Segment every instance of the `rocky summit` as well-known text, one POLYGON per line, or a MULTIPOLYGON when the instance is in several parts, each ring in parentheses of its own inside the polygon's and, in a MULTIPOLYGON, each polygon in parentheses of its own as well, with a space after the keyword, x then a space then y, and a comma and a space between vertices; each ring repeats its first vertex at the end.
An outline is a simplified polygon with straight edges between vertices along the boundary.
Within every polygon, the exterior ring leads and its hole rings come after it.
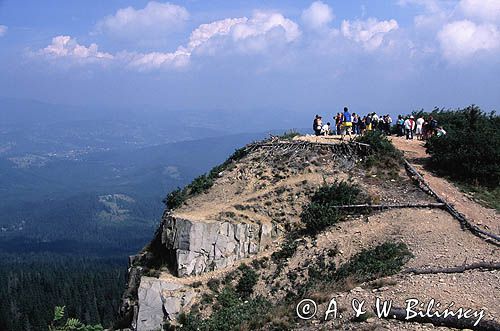
POLYGON ((342 142, 335 139, 310 137, 275 137, 251 144, 238 151, 223 164, 195 180, 185 188, 172 193, 166 198, 167 207, 153 239, 140 253, 130 258, 128 286, 123 296, 117 329, 129 328, 139 331, 169 329, 191 330, 260 329, 310 329, 333 328, 347 330, 421 330, 450 327, 496 329, 500 303, 497 295, 500 285, 498 242, 480 232, 498 221, 497 215, 486 208, 478 213, 486 227, 474 226, 475 219, 465 219, 471 227, 464 226, 450 210, 450 204, 424 180, 432 179, 432 173, 423 179, 412 164, 412 150, 407 150, 404 155, 398 149, 389 157, 369 144, 357 142, 342 142), (404 320, 409 298, 417 298, 422 304, 434 300, 450 310, 460 307, 485 314, 475 326, 472 317, 444 319, 437 314, 404 320), (391 317, 377 315, 376 302, 381 299, 392 303, 391 317), (312 316, 301 316, 300 302, 312 300, 317 313, 312 316), (365 312, 357 317, 352 301, 364 302, 365 312), (332 302, 338 307, 338 316, 334 318, 332 302))

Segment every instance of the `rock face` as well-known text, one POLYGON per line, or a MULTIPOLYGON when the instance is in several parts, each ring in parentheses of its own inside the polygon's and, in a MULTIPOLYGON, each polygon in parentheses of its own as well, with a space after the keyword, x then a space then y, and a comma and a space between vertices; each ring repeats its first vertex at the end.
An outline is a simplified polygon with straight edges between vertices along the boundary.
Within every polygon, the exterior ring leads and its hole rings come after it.
POLYGON ((170 215, 164 220, 162 235, 162 243, 171 252, 175 259, 174 269, 179 277, 196 275, 233 265, 235 261, 257 253, 265 249, 277 234, 276 227, 269 223, 233 223, 225 221, 194 221, 170 215))
POLYGON ((172 281, 143 276, 138 291, 138 295, 139 307, 137 316, 135 322, 134 330, 141 331, 161 330, 165 320, 174 321, 178 313, 185 307, 190 305, 195 295, 194 290, 190 287, 172 281))

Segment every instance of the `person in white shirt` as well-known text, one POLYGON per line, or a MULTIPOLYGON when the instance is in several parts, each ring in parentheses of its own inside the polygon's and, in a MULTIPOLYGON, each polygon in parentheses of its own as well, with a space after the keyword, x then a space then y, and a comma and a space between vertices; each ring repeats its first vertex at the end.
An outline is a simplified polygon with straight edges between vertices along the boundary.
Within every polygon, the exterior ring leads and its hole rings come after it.
POLYGON ((413 139, 413 133, 415 126, 414 116, 413 115, 411 116, 405 120, 404 124, 406 135, 406 139, 413 139))
POLYGON ((322 126, 321 131, 321 135, 327 136, 330 135, 330 122, 327 122, 326 124, 322 126))
POLYGON ((417 140, 422 140, 423 138, 423 125, 425 121, 423 117, 421 115, 416 121, 416 132, 417 140))
POLYGON ((445 135, 446 135, 446 131, 441 127, 438 127, 436 131, 436 133, 437 137, 441 137, 445 135))

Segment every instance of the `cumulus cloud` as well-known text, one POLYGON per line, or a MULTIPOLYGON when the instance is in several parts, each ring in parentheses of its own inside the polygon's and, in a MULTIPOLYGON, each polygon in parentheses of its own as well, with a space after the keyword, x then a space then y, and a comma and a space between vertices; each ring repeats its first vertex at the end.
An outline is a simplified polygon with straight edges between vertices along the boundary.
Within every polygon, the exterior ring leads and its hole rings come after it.
POLYGON ((4 36, 7 33, 8 27, 4 25, 0 25, 0 37, 4 36))
POLYGON ((500 48, 500 33, 495 25, 487 23, 483 24, 477 24, 468 20, 462 20, 460 21, 455 21, 445 25, 438 33, 438 38, 442 51, 444 57, 452 62, 459 62, 469 58, 479 52, 498 51, 500 48))
POLYGON ((498 22, 500 19, 500 0, 461 0, 458 7, 462 11, 464 15, 468 17, 479 18, 479 19, 493 22, 494 21, 498 22))
POLYGON ((161 68, 180 67, 186 66, 189 62, 191 57, 194 52, 208 52, 212 53, 229 45, 240 51, 261 51, 269 47, 277 38, 286 43, 294 42, 301 34, 299 27, 296 23, 286 18, 281 13, 266 12, 256 11, 250 19, 246 17, 238 18, 229 18, 201 25, 192 32, 187 45, 179 46, 175 52, 162 53, 158 52, 138 54, 133 55, 129 65, 140 70, 148 70, 161 68))
POLYGON ((424 13, 414 16, 414 23, 417 28, 424 29, 438 29, 447 21, 449 17, 452 13, 457 3, 456 0, 399 0, 398 4, 402 6, 415 5, 423 8, 424 13))
POLYGON ((318 29, 323 27, 327 25, 334 19, 334 15, 332 9, 326 4, 321 1, 316 1, 311 4, 309 8, 308 8, 303 11, 301 16, 302 20, 306 26, 312 29, 318 29))
POLYGON ((96 31, 127 39, 138 38, 144 39, 162 37, 181 26, 189 17, 188 11, 183 7, 168 3, 161 3, 153 1, 147 4, 143 9, 135 9, 131 7, 120 9, 113 15, 106 17, 96 24, 96 31))
MULTIPOLYGON (((302 35, 298 25, 293 21, 285 17, 281 13, 264 11, 255 11, 251 17, 229 18, 201 25, 192 31, 186 44, 178 46, 175 51, 167 52, 147 52, 143 53, 130 51, 123 51, 114 55, 109 53, 99 52, 97 44, 92 44, 88 47, 78 44, 76 40, 68 36, 58 36, 53 38, 50 45, 37 52, 52 58, 70 58, 80 62, 92 60, 112 60, 118 64, 142 71, 166 68, 182 68, 189 64, 193 54, 214 54, 218 52, 267 53, 271 50, 293 42, 302 35)), ((138 14, 134 12, 133 18, 126 19, 122 18, 120 22, 130 22, 138 20, 137 15, 142 17, 146 14, 138 14)), ((144 10, 151 6, 159 4, 150 2, 144 10)))
POLYGON ((393 19, 386 21, 379 21, 375 18, 370 18, 364 21, 357 20, 353 21, 344 20, 341 25, 341 32, 343 36, 360 44, 367 50, 370 51, 377 49, 382 45, 386 34, 399 28, 397 21, 393 19))
POLYGON ((54 58, 60 58, 64 57, 82 60, 98 60, 113 59, 113 55, 108 53, 100 52, 99 53, 97 44, 93 43, 88 46, 88 47, 78 44, 77 41, 69 36, 64 36, 60 35, 62 36, 57 36, 52 39, 52 43, 40 51, 41 54, 54 58))

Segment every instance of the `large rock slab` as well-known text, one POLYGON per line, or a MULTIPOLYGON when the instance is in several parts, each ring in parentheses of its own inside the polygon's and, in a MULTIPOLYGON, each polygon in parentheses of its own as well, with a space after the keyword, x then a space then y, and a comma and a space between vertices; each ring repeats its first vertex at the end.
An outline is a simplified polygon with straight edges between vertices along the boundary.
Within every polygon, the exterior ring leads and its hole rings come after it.
POLYGON ((183 309, 191 304, 195 295, 194 290, 190 287, 179 283, 174 280, 166 280, 143 276, 138 290, 138 312, 136 317, 134 330, 139 331, 146 331, 161 330, 165 321, 175 321, 176 317, 183 309))
POLYGON ((235 261, 257 253, 265 249, 271 243, 277 232, 271 223, 259 223, 255 222, 241 223, 234 223, 226 221, 196 221, 174 216, 169 214, 163 223, 162 242, 175 258, 174 270, 179 277, 196 275, 233 265, 235 261))

